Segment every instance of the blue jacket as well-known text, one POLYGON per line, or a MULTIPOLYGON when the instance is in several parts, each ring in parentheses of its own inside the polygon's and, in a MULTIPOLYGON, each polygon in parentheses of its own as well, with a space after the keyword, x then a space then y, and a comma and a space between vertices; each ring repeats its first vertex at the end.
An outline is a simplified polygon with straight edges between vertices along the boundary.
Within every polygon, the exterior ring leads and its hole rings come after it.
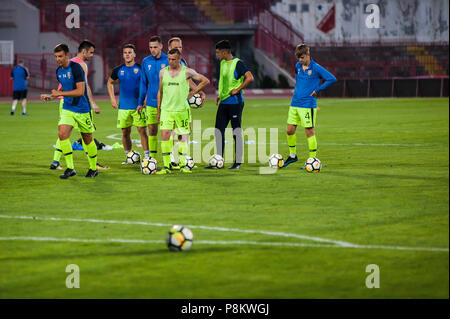
POLYGON ((144 100, 147 96, 146 105, 152 107, 157 107, 157 96, 159 88, 159 71, 169 65, 167 55, 162 52, 160 58, 155 58, 150 55, 143 59, 142 64, 142 70, 143 72, 141 77, 139 93, 139 105, 143 107, 144 100))
POLYGON ((315 62, 314 62, 312 58, 307 70, 303 71, 302 63, 298 62, 295 67, 296 80, 296 84, 293 97, 290 105, 294 107, 311 108, 317 108, 317 98, 310 95, 314 91, 318 93, 337 81, 336 77, 324 68, 315 62), (326 80, 321 86, 320 83, 321 79, 326 80))

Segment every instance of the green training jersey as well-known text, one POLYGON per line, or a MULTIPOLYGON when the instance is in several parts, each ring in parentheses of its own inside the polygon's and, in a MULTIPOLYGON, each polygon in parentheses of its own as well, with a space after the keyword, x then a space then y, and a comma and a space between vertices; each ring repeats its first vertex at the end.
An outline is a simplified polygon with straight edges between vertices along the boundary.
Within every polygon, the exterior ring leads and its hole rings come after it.
POLYGON ((185 111, 188 104, 187 99, 189 92, 189 84, 186 78, 186 67, 181 65, 181 69, 179 73, 176 77, 171 77, 168 70, 169 67, 165 67, 162 80, 162 92, 163 94, 161 104, 161 111, 173 111, 171 112, 185 111))
POLYGON ((219 90, 219 98, 221 102, 231 96, 229 93, 232 89, 237 89, 244 81, 244 76, 242 76, 238 79, 235 79, 234 73, 235 73, 237 63, 241 60, 237 58, 233 58, 233 59, 229 61, 225 60, 225 59, 221 61, 220 66, 219 90))

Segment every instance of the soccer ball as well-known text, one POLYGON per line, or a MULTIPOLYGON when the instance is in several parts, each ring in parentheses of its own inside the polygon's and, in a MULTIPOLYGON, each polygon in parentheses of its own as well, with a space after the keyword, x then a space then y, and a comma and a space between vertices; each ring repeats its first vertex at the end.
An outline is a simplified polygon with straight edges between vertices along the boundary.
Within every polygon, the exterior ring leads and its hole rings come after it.
POLYGON ((320 170, 322 166, 321 161, 317 158, 308 158, 305 164, 305 168, 307 172, 311 172, 318 173, 320 170))
POLYGON ((202 103, 202 99, 200 95, 200 94, 196 93, 198 94, 194 94, 188 101, 190 107, 195 109, 196 108, 200 108, 202 103))
POLYGON ((140 160, 141 156, 139 152, 135 151, 131 150, 133 151, 128 152, 127 156, 126 161, 128 164, 136 164, 140 162, 140 160))
POLYGON ((141 163, 141 172, 145 175, 152 175, 156 173, 157 169, 157 162, 155 158, 145 158, 141 163))
POLYGON ((168 247, 171 251, 184 251, 188 250, 192 247, 193 241, 193 235, 192 231, 185 227, 177 225, 174 225, 169 231, 166 238, 166 242, 168 247))
POLYGON ((186 158, 186 167, 190 169, 188 170, 192 170, 194 167, 195 163, 192 157, 188 156, 186 158))
POLYGON ((284 164, 284 160, 282 156, 283 155, 277 154, 273 154, 269 157, 268 161, 269 163, 269 167, 274 168, 282 168, 284 164))
POLYGON ((224 166, 224 161, 223 157, 217 154, 215 154, 209 159, 209 163, 212 167, 220 169, 221 168, 224 166))

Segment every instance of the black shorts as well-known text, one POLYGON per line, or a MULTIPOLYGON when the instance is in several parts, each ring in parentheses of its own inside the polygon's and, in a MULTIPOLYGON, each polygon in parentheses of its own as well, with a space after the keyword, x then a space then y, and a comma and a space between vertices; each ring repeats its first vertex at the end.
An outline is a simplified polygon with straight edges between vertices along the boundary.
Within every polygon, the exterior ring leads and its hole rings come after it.
POLYGON ((27 90, 22 90, 20 91, 13 91, 13 100, 18 100, 25 99, 27 96, 27 90))

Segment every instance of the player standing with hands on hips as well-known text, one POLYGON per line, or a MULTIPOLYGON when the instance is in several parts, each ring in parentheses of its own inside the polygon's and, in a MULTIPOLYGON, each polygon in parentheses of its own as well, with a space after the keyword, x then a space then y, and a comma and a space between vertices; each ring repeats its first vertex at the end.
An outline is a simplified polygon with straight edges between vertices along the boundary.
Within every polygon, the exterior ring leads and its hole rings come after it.
POLYGON ((296 131, 297 125, 302 125, 305 129, 309 151, 308 159, 316 157, 317 147, 317 142, 314 129, 317 116, 317 93, 324 90, 337 81, 334 75, 333 75, 313 60, 310 55, 310 48, 304 44, 299 44, 295 50, 295 54, 299 62, 295 65, 296 84, 288 115, 287 126, 287 140, 290 154, 287 158, 283 167, 285 167, 299 160, 296 154, 296 131), (320 85, 321 79, 326 81, 320 85))
POLYGON ((210 83, 209 79, 192 69, 180 64, 181 58, 181 54, 178 49, 173 49, 168 52, 168 58, 169 66, 161 70, 159 74, 159 88, 157 96, 157 122, 160 123, 161 135, 161 144, 164 166, 157 174, 168 174, 172 173, 171 162, 170 155, 172 151, 172 144, 170 141, 170 137, 174 128, 177 134, 182 136, 179 146, 180 156, 180 171, 184 173, 192 173, 186 166, 186 158, 188 150, 187 140, 190 132, 189 121, 189 114, 187 109, 188 99, 202 90, 210 83), (192 79, 201 83, 193 90, 189 92, 189 80, 192 79))

